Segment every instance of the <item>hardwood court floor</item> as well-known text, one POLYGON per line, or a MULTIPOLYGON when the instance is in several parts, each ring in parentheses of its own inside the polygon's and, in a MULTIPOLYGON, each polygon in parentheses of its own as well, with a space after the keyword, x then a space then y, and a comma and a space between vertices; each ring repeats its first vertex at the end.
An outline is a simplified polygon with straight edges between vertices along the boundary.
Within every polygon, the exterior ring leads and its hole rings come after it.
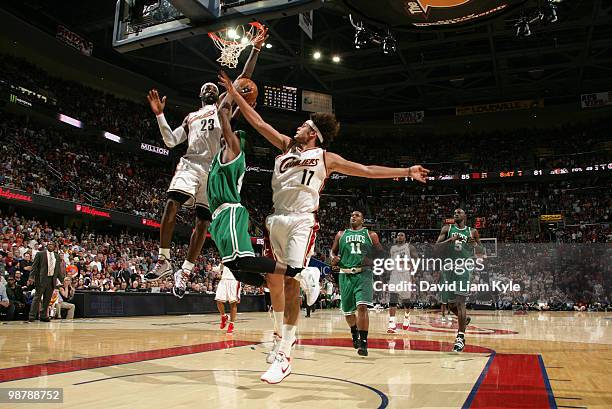
MULTIPOLYGON (((472 323, 468 330, 466 350, 461 354, 451 353, 456 323, 441 322, 439 312, 412 312, 410 329, 386 335, 386 313, 370 312, 370 356, 360 358, 351 346, 349 331, 339 310, 316 311, 311 318, 301 318, 298 333, 300 341, 292 355, 293 374, 277 386, 260 382, 259 377, 266 369, 265 356, 271 341, 271 321, 267 313, 247 313, 239 315, 234 336, 228 336, 218 328, 218 315, 165 316, 161 317, 81 319, 72 322, 32 323, 11 322, 0 325, 0 388, 53 387, 64 388, 64 403, 43 406, 62 408, 153 408, 182 407, 231 408, 533 408, 612 408, 612 313, 530 313, 519 315, 507 312, 471 311, 472 323)), ((0 403, 0 409, 16 406, 0 403)))

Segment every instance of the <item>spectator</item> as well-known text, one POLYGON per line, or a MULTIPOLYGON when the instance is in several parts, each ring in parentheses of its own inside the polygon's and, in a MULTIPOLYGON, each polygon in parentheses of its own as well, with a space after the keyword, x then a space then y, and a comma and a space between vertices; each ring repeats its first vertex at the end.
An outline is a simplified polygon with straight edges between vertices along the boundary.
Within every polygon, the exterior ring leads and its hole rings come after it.
POLYGON ((66 319, 70 320, 74 319, 75 305, 71 303, 74 296, 75 290, 72 285, 72 281, 71 277, 65 277, 64 279, 63 286, 59 290, 60 295, 60 299, 57 305, 57 317, 61 319, 62 315, 61 310, 67 310, 66 319))

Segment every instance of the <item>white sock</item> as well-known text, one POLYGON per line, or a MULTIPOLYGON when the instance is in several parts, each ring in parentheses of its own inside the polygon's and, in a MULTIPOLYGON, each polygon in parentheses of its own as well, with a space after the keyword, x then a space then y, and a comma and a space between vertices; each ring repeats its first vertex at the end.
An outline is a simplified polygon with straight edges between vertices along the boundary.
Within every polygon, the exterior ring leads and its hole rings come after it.
POLYGON ((281 331, 283 327, 284 311, 280 311, 280 312, 275 311, 273 312, 274 320, 274 332, 281 335, 281 331))
POLYGON ((166 260, 169 260, 170 258, 170 249, 168 248, 159 248, 159 253, 157 253, 161 256, 164 256, 166 260))
POLYGON ((293 342, 295 338, 295 334, 297 326, 295 325, 283 324, 282 331, 282 338, 281 343, 279 348, 279 352, 283 352, 286 357, 290 358, 291 349, 293 342))
POLYGON ((187 260, 185 260, 182 265, 182 269, 192 271, 194 267, 195 264, 187 260))

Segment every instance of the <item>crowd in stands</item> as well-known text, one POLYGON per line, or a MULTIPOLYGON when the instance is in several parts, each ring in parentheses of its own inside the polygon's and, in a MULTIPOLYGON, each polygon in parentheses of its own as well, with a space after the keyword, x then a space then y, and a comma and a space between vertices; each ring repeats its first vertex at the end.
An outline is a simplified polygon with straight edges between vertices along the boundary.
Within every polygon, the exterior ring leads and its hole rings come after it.
MULTIPOLYGON (((52 75, 23 59, 5 54, 0 54, 0 62, 3 68, 0 79, 11 84, 23 87, 46 96, 57 111, 82 121, 86 126, 109 132, 122 137, 139 141, 150 142, 160 141, 155 130, 157 126, 155 119, 148 106, 144 94, 140 103, 117 97, 108 93, 83 85, 75 81, 65 80, 52 75)), ((170 123, 180 124, 183 118, 180 114, 167 110, 166 115, 170 123)))

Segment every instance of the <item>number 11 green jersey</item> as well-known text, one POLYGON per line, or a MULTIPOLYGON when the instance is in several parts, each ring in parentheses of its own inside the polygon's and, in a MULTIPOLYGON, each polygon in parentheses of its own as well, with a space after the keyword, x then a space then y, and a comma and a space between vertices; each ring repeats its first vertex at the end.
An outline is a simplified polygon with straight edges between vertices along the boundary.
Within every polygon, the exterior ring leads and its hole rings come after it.
POLYGON ((363 228, 359 230, 346 229, 339 241, 339 256, 340 258, 339 267, 343 269, 352 268, 358 268, 363 266, 363 260, 371 251, 373 245, 367 228, 363 228))

